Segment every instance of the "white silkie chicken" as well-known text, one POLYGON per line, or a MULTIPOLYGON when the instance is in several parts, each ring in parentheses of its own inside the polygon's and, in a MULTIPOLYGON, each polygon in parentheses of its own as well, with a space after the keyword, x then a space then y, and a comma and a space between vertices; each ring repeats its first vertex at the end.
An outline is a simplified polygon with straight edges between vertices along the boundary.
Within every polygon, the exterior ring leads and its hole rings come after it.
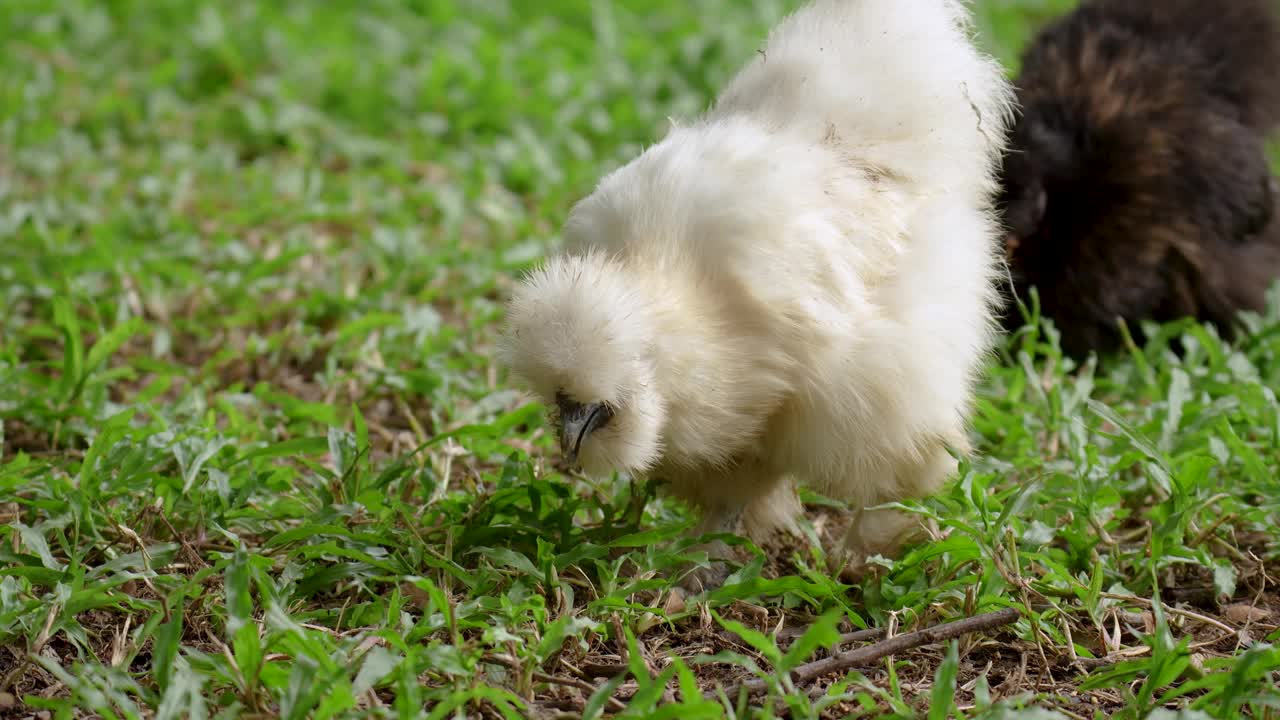
MULTIPOLYGON (((593 475, 620 472, 657 478, 703 513, 694 533, 735 532, 741 520, 750 538, 791 525, 799 510, 793 480, 850 503, 855 512, 840 559, 895 553, 912 524, 905 513, 866 507, 931 494, 956 470, 955 453, 968 453, 967 424, 974 383, 996 332, 999 229, 992 209, 996 168, 1012 113, 1012 92, 998 63, 975 47, 967 7, 959 0, 817 0, 784 20, 703 117, 672 128, 665 138, 607 177, 572 210, 564 230, 565 248, 518 284, 511 300, 500 357, 516 377, 557 411, 561 446, 567 458, 593 475)), ((685 577, 686 589, 722 583, 725 565, 719 562, 685 577)))

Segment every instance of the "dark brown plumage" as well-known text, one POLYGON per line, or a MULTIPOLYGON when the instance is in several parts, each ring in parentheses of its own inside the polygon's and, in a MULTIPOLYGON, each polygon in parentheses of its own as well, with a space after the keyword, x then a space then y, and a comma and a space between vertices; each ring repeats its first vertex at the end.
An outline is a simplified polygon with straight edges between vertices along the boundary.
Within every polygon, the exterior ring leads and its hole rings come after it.
MULTIPOLYGON (((1212 323, 1229 336, 1239 310, 1263 308, 1267 287, 1280 276, 1280 217, 1275 208, 1277 189, 1264 148, 1267 135, 1280 121, 1280 26, 1271 0, 1087 0, 1076 10, 1044 28, 1024 54, 1017 84, 1020 110, 1002 170, 1002 212, 1009 231, 1007 247, 1016 292, 1025 300, 1030 286, 1037 286, 1043 314, 1053 319, 1062 334, 1063 350, 1072 355, 1115 350, 1121 337, 1114 318, 1121 317, 1135 334, 1140 320, 1170 321, 1190 316, 1212 323)), ((1015 305, 1005 315, 1010 330, 1022 324, 1015 305)))

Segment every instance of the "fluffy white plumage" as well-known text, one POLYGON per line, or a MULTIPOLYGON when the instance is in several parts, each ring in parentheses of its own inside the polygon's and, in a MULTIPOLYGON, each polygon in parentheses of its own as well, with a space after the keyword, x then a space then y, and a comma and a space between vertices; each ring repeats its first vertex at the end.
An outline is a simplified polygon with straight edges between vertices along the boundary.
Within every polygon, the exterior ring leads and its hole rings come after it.
MULTIPOLYGON (((956 466, 948 448, 967 453, 966 426, 976 375, 994 337, 998 228, 991 210, 996 165, 1011 115, 1012 92, 998 64, 972 43, 967 7, 958 0, 816 0, 775 27, 765 48, 732 80, 709 111, 689 125, 674 125, 664 139, 604 179, 569 215, 563 249, 518 285, 509 304, 502 360, 535 394, 561 408, 562 445, 590 473, 625 472, 667 480, 673 493, 702 509, 698 533, 732 531, 741 517, 753 537, 790 521, 799 510, 790 481, 798 480, 862 508, 934 492, 956 466)), ((883 511, 855 517, 845 547, 853 554, 892 553, 907 526, 899 514, 883 511)))

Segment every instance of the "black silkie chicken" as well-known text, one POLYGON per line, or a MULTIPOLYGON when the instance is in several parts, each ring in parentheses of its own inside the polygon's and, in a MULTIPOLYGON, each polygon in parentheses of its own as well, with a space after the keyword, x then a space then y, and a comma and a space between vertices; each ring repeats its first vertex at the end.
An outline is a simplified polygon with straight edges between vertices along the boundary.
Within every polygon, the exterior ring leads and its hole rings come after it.
MULTIPOLYGON (((1120 317, 1140 343, 1140 321, 1164 322, 1190 317, 1213 324, 1229 338, 1240 310, 1263 310, 1267 289, 1280 275, 1280 220, 1275 219, 1276 186, 1263 145, 1280 119, 1280 26, 1269 0, 1089 0, 1043 29, 1023 55, 1021 74, 1015 82, 1020 106, 1002 168, 1001 214, 1008 230, 1006 249, 1016 293, 1026 303, 1031 286, 1038 288, 1042 314, 1055 321, 1065 353, 1075 356, 1115 351, 1121 343, 1120 317)), ((1024 320, 1012 302, 1005 314, 1006 329, 1015 330, 1024 320)))

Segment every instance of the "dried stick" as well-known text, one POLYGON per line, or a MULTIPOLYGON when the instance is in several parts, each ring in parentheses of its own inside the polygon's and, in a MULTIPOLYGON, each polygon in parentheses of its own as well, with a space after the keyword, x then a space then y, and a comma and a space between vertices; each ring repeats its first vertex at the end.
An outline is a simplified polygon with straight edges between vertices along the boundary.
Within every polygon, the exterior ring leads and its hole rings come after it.
MULTIPOLYGON (((1234 635, 1237 630, 1215 619, 1200 613, 1171 606, 1161 602, 1163 611, 1170 614, 1177 615, 1210 625, 1228 634, 1234 635)), ((1127 594, 1101 593, 1101 597, 1114 600, 1139 604, 1154 608, 1154 601, 1150 599, 1127 594)))
MULTIPOLYGON (((823 676, 870 664, 886 657, 911 649, 956 638, 966 634, 988 630, 1015 622, 1021 615, 1017 608, 1006 608, 1001 610, 896 636, 871 645, 843 652, 827 658, 804 664, 792 671, 791 676, 794 683, 799 684, 808 682, 823 676)), ((750 694, 766 690, 769 684, 763 679, 756 678, 742 683, 731 688, 727 693, 728 697, 736 697, 743 688, 750 694)))
MULTIPOLYGON (((614 677, 629 670, 629 666, 622 663, 608 663, 586 662, 581 665, 580 671, 584 676, 592 678, 603 678, 614 677)), ((842 634, 832 648, 836 649, 855 642, 867 642, 883 639, 887 632, 887 628, 871 628, 842 634)), ((778 635, 783 649, 794 643, 806 630, 808 626, 804 626, 785 630, 778 635)), ((722 637, 736 641, 736 637, 726 631, 721 633, 722 637)))
MULTIPOLYGON (((574 678, 561 677, 535 671, 531 676, 534 681, 574 688, 586 693, 588 700, 598 687, 582 680, 574 678)), ((484 661, 499 665, 518 672, 522 670, 521 664, 514 658, 510 656, 495 654, 488 654, 483 657, 484 661)), ((621 711, 626 709, 626 705, 615 697, 610 697, 607 702, 613 711, 621 711)))
MULTIPOLYGON (((881 640, 887 635, 887 628, 869 628, 841 634, 834 647, 839 647, 856 642, 863 642, 881 640)), ((808 628, 808 626, 801 626, 783 631, 781 639, 788 641, 788 646, 800 638, 808 628)))

